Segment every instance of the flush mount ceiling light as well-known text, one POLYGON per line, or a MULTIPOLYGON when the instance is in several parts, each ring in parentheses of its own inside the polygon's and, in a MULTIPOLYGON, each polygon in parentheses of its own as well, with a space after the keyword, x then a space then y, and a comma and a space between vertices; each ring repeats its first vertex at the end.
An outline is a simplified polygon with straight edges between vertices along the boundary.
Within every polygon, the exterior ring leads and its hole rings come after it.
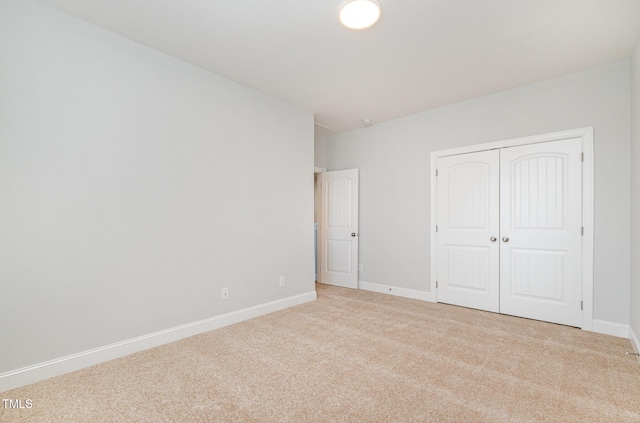
POLYGON ((344 26, 353 29, 362 29, 367 28, 375 24, 379 20, 381 13, 381 5, 375 0, 350 0, 341 8, 339 16, 340 20, 344 26))

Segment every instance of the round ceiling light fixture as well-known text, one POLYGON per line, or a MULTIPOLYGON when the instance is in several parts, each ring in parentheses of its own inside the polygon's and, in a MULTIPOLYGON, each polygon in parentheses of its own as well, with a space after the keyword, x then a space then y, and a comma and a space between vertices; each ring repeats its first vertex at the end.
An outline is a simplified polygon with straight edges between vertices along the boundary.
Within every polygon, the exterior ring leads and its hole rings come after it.
POLYGON ((344 26, 353 29, 365 29, 375 24, 379 20, 381 13, 381 7, 377 0, 350 0, 341 9, 339 15, 340 20, 344 26))

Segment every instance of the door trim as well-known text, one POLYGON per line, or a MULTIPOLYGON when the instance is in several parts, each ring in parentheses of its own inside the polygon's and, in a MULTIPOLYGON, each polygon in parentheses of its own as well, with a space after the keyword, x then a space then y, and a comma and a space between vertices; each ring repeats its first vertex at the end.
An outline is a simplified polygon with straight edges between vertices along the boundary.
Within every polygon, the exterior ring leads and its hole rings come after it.
POLYGON ((555 141, 571 138, 581 138, 584 157, 582 168, 582 220, 584 228, 584 235, 582 239, 582 298, 583 304, 581 329, 593 332, 593 257, 594 239, 593 235, 594 221, 594 188, 593 127, 585 127, 570 130, 506 140, 431 152, 430 158, 430 289, 432 302, 437 302, 436 278, 437 274, 436 261, 437 249, 436 236, 437 214, 437 181, 436 177, 437 161, 441 157, 476 152, 495 149, 555 141))

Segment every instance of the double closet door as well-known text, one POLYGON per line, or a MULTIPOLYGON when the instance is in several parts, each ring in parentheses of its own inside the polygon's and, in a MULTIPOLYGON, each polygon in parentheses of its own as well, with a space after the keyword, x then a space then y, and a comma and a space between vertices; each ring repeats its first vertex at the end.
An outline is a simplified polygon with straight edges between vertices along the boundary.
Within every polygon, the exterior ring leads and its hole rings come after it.
POLYGON ((437 201, 437 298, 440 302, 580 327, 582 322, 581 261, 582 212, 581 139, 577 138, 438 158, 437 201))

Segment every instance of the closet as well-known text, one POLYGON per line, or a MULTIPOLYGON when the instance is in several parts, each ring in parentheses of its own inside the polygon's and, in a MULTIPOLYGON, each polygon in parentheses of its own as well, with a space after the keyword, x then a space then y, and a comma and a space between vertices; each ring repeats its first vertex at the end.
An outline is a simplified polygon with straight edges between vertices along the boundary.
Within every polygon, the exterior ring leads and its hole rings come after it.
POLYGON ((436 198, 435 268, 437 301, 467 307, 581 327, 583 322, 583 259, 582 242, 583 232, 583 138, 571 138, 436 157, 437 175, 435 179, 436 198))

